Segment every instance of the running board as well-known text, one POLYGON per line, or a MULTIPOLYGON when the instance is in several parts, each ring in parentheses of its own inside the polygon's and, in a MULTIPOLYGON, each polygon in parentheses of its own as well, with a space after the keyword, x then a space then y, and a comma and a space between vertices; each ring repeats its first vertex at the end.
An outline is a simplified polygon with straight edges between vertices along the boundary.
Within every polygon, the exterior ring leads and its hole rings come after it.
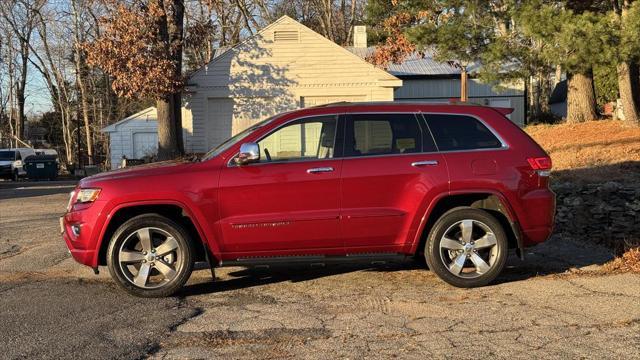
POLYGON ((327 264, 365 263, 376 264, 384 264, 388 262, 402 262, 412 257, 408 255, 395 253, 379 253, 375 254, 350 254, 339 256, 329 256, 319 255, 297 256, 263 257, 239 258, 235 260, 224 260, 219 262, 220 267, 242 266, 243 267, 257 267, 268 268, 272 266, 284 266, 297 264, 315 266, 324 266, 327 264))

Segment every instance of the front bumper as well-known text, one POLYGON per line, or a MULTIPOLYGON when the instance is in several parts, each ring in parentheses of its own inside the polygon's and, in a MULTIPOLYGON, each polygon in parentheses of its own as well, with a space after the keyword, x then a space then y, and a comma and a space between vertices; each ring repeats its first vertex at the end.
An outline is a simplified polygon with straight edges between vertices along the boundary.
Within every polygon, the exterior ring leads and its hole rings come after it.
POLYGON ((13 171, 11 167, 12 166, 0 166, 0 177, 9 177, 13 175, 13 171))
POLYGON ((90 266, 95 269, 98 265, 99 245, 100 232, 102 228, 101 217, 102 202, 97 201, 89 205, 85 205, 83 209, 69 211, 60 218, 60 230, 63 238, 74 260, 84 265, 90 266), (73 227, 77 228, 74 231, 73 227))

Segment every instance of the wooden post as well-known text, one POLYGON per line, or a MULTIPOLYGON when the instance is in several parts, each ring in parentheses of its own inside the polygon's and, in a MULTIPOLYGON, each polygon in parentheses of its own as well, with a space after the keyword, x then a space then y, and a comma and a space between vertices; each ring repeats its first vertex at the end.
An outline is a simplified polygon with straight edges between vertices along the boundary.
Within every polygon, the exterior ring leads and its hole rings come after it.
POLYGON ((460 101, 463 102, 467 102, 468 98, 467 90, 468 76, 466 69, 467 68, 463 66, 462 68, 461 66, 461 88, 460 101))

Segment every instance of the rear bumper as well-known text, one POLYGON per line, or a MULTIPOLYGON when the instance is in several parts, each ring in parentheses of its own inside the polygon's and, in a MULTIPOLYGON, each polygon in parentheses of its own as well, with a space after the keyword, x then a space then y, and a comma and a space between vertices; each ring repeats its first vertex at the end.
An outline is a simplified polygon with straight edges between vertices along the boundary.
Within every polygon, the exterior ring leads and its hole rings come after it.
POLYGON ((523 216, 520 216, 523 241, 523 246, 532 246, 546 241, 551 235, 554 229, 556 206, 556 196, 554 192, 548 189, 541 189, 529 193, 523 197, 523 216))

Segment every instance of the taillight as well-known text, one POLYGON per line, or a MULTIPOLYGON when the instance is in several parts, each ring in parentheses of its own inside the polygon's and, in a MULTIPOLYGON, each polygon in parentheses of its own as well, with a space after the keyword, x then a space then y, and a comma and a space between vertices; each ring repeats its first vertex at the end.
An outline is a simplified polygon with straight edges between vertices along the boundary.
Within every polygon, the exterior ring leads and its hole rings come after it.
POLYGON ((539 176, 550 176, 550 171, 552 167, 552 160, 548 157, 540 157, 536 158, 526 158, 531 168, 537 172, 539 176))

